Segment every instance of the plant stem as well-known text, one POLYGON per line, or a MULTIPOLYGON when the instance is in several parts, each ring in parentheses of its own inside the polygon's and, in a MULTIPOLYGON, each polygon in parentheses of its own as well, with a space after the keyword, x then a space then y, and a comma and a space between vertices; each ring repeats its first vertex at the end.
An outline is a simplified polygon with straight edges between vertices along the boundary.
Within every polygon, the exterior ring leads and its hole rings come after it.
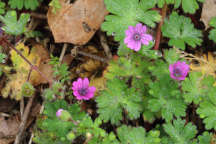
POLYGON ((159 48, 160 41, 161 37, 161 28, 163 24, 164 20, 166 16, 167 8, 167 4, 165 3, 162 9, 162 17, 157 29, 156 38, 155 43, 154 50, 158 50, 159 48))

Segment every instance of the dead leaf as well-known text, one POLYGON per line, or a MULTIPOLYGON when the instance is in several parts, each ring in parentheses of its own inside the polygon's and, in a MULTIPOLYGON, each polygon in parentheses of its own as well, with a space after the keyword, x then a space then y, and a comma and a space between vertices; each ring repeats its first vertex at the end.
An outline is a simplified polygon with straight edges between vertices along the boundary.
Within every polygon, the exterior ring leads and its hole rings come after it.
MULTIPOLYGON (((23 84, 26 82, 30 68, 29 64, 28 64, 13 50, 10 51, 11 57, 11 59, 13 63, 16 73, 9 76, 8 77, 9 81, 7 82, 5 87, 1 90, 2 96, 6 98, 10 95, 11 98, 18 100, 20 100, 22 96, 21 89, 23 84)), ((30 62, 36 66, 38 66, 40 71, 46 75, 49 79, 52 79, 52 69, 50 65, 48 65, 49 56, 48 52, 43 46, 39 44, 35 44, 30 51, 28 47, 24 46, 24 44, 23 43, 19 43, 16 47, 30 62)), ((40 84, 43 83, 47 83, 47 81, 37 72, 33 70, 30 77, 30 83, 35 86, 40 84)))
POLYGON ((210 52, 208 52, 208 55, 204 54, 203 57, 204 58, 198 59, 200 58, 196 59, 199 61, 199 64, 192 63, 190 66, 191 70, 194 71, 198 71, 203 73, 203 75, 211 75, 215 77, 216 77, 216 72, 215 74, 216 68, 216 59, 215 59, 213 54, 210 52))
MULTIPOLYGON (((216 59, 214 55, 210 52, 209 51, 207 55, 205 54, 201 57, 203 58, 198 58, 197 56, 196 60, 200 63, 196 64, 198 63, 191 63, 190 66, 191 70, 194 71, 202 72, 203 75, 211 75, 215 77, 216 79, 216 59)), ((214 85, 215 87, 216 85, 216 81, 214 85)))
MULTIPOLYGON (((87 56, 82 56, 83 63, 82 63, 76 67, 74 67, 70 70, 71 72, 71 76, 70 74, 71 79, 72 79, 79 77, 90 77, 94 75, 103 69, 104 69, 104 63, 103 63, 100 61, 99 61, 87 56)), ((92 45, 89 45, 79 50, 86 53, 86 54, 90 54, 96 56, 103 57, 101 58, 105 57, 103 51, 99 51, 96 47, 92 45)))
POLYGON ((98 95, 100 91, 104 90, 106 87, 106 78, 103 76, 95 78, 91 78, 90 82, 90 86, 92 86, 96 87, 96 91, 95 94, 98 95))
POLYGON ((99 28, 101 24, 104 20, 105 15, 109 14, 105 7, 104 2, 103 0, 76 0, 72 5, 64 1, 66 0, 59 0, 61 5, 61 9, 57 11, 57 13, 56 14, 52 13, 52 8, 50 7, 47 14, 48 22, 50 28, 53 34, 56 43, 67 42, 72 43, 78 45, 82 45, 88 42, 94 34, 99 28))
POLYGON ((201 16, 201 21, 203 21, 205 25, 205 28, 208 29, 209 27, 208 22, 209 24, 210 19, 216 16, 216 0, 205 0, 204 4, 203 5, 201 16))
POLYGON ((0 116, 0 144, 8 144, 12 142, 13 140, 14 142, 15 137, 18 132, 20 123, 20 121, 19 121, 14 117, 10 117, 10 118, 6 120, 4 117, 0 116))

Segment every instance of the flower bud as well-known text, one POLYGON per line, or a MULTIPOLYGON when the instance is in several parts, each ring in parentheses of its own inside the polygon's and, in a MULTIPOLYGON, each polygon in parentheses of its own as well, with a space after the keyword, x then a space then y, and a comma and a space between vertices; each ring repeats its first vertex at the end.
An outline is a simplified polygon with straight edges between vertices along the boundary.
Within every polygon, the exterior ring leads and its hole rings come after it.
POLYGON ((68 136, 66 136, 69 141, 70 141, 74 140, 76 136, 75 135, 73 131, 70 132, 66 135, 68 136))
POLYGON ((60 119, 64 121, 70 121, 68 120, 72 119, 70 113, 68 111, 61 109, 60 109, 56 112, 56 116, 60 118, 58 119, 60 119))

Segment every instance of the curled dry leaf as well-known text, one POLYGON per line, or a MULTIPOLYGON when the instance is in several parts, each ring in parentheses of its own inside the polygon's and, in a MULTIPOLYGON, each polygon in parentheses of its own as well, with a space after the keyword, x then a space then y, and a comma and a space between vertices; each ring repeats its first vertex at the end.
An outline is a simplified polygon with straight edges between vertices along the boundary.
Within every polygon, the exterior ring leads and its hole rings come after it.
POLYGON ((216 0, 205 0, 204 4, 203 5, 201 17, 201 19, 204 23, 207 30, 209 26, 210 25, 208 25, 211 18, 215 17, 216 15, 216 0))
POLYGON ((55 41, 55 42, 59 43, 64 42, 72 43, 78 45, 82 45, 88 42, 94 34, 104 20, 105 15, 109 14, 105 7, 104 2, 103 0, 77 0, 72 4, 70 4, 64 0, 59 0, 61 5, 61 9, 58 10, 56 14, 52 13, 52 8, 50 7, 47 14, 48 22, 50 28, 53 34, 55 41))

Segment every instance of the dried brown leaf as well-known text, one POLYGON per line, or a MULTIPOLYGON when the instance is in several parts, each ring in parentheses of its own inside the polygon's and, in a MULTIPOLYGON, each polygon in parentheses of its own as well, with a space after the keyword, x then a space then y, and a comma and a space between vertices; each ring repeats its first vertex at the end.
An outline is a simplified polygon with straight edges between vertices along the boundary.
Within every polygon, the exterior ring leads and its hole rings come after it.
POLYGON ((216 0, 205 0, 204 4, 203 5, 201 17, 201 19, 204 23, 207 30, 209 26, 208 24, 211 18, 215 17, 216 15, 216 0))
POLYGON ((72 5, 64 1, 66 0, 60 0, 61 8, 62 9, 58 10, 56 14, 52 13, 52 8, 49 8, 47 15, 48 21, 49 26, 53 34, 55 41, 55 42, 60 43, 65 42, 72 43, 78 45, 82 45, 88 42, 94 34, 99 28, 101 24, 104 20, 105 15, 109 14, 105 7, 104 2, 103 0, 76 0, 72 5))

